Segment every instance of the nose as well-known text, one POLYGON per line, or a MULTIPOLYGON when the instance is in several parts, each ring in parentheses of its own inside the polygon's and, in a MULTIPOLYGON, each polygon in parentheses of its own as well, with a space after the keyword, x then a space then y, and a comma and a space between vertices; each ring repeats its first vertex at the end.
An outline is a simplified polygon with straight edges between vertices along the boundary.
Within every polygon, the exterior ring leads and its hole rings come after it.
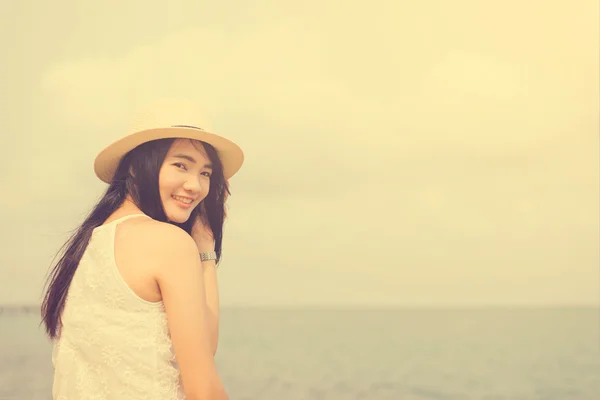
POLYGON ((199 193, 202 189, 202 185, 199 179, 195 178, 191 178, 187 180, 186 181, 183 186, 186 191, 194 193, 199 193))

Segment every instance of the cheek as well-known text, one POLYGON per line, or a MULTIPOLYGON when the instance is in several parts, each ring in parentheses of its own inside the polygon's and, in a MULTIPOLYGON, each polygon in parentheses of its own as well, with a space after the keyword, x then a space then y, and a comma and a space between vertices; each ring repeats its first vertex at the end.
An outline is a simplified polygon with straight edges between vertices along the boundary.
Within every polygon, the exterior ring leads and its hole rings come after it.
POLYGON ((164 194, 170 194, 173 190, 175 188, 180 184, 174 175, 166 173, 161 173, 159 176, 159 191, 164 194))
POLYGON ((210 190, 210 183, 208 180, 204 182, 202 186, 202 196, 205 197, 209 194, 210 190))

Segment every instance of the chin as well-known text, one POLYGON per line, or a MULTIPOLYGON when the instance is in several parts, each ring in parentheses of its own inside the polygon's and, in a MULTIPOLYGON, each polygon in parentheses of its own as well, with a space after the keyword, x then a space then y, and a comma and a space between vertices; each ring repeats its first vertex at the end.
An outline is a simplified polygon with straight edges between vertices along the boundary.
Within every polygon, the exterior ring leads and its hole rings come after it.
POLYGON ((186 219, 178 218, 168 217, 168 219, 169 221, 174 223, 181 224, 185 223, 188 220, 186 219))
POLYGON ((187 208, 183 208, 175 203, 170 199, 163 203, 163 207, 165 211, 166 216, 169 221, 181 224, 189 220, 190 217, 194 208, 193 207, 187 208))
POLYGON ((190 218, 192 210, 179 209, 178 207, 166 207, 165 213, 169 221, 181 224, 186 222, 190 218))
POLYGON ((180 212, 171 212, 167 211, 167 217, 170 221, 175 222, 181 224, 186 222, 190 217, 191 213, 187 212, 184 213, 180 212))

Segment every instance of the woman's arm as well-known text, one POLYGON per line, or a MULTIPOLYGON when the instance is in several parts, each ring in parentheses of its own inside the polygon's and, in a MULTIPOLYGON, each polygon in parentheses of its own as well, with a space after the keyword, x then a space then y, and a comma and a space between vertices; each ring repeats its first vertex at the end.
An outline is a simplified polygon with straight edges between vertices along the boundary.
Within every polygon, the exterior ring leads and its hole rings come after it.
POLYGON ((148 252, 153 253, 155 277, 160 289, 167 316, 172 342, 180 369, 184 390, 189 400, 225 400, 229 399, 215 365, 213 347, 210 334, 212 319, 206 300, 204 273, 195 243, 184 231, 172 225, 160 223, 146 230, 148 237, 148 252))
POLYGON ((201 261, 203 272, 205 288, 206 302, 208 310, 208 325, 212 354, 215 355, 217 350, 219 331, 219 304, 218 285, 215 260, 201 261))
MULTIPOLYGON (((215 355, 218 347, 219 325, 219 302, 218 285, 215 260, 201 261, 204 278, 206 299, 208 311, 208 326, 210 334, 210 341, 213 355, 215 355)), ((199 216, 194 223, 191 235, 195 242, 200 253, 205 252, 213 252, 215 244, 214 238, 211 230, 208 224, 203 221, 199 216)), ((224 195, 224 204, 228 197, 229 189, 228 191, 229 184, 227 181, 227 189, 224 195)), ((224 217, 226 218, 228 210, 224 209, 224 217)))

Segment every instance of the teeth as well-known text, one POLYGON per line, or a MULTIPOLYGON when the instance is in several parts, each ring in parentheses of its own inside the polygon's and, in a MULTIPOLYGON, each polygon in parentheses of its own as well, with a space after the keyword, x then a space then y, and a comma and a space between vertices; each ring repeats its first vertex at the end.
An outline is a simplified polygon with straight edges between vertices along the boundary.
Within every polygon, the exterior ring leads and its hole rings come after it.
POLYGON ((192 200, 176 196, 171 196, 175 199, 184 203, 189 204, 193 201, 192 200))

